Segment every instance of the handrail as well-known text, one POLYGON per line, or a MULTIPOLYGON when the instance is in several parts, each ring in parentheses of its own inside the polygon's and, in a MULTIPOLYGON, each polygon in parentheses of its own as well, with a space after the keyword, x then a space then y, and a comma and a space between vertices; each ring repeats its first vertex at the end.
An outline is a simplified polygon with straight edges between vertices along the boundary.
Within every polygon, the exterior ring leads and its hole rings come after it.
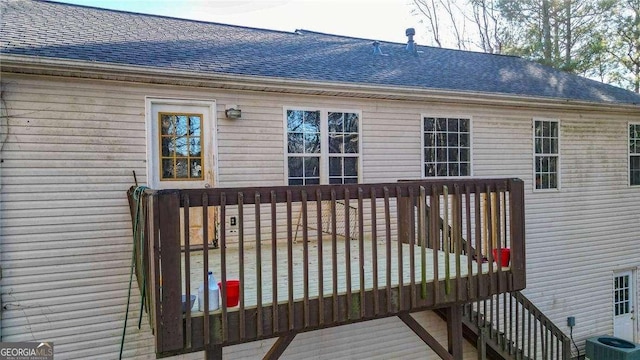
POLYGON ((478 334, 483 333, 487 342, 499 351, 516 359, 539 360, 571 360, 571 345, 570 338, 563 333, 547 316, 519 291, 490 296, 490 298, 467 304, 463 308, 464 323, 468 326, 473 327, 478 334))

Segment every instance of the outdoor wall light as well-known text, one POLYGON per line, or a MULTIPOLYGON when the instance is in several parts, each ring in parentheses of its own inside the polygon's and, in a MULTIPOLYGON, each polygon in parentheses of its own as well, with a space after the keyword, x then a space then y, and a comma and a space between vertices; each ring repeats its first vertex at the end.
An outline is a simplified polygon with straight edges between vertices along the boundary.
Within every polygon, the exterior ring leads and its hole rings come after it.
POLYGON ((225 116, 229 119, 237 119, 241 118, 241 110, 239 109, 237 105, 227 105, 225 111, 225 116))

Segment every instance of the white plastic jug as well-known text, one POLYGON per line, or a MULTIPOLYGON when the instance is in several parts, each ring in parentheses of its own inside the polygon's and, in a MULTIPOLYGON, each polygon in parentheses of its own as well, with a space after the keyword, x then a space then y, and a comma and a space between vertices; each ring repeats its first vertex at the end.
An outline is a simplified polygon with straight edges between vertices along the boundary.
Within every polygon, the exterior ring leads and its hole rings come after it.
MULTIPOLYGON (((209 311, 217 310, 219 307, 219 290, 217 282, 211 270, 208 273, 208 280, 209 302, 209 311)), ((203 282, 198 290, 198 295, 199 311, 204 311, 204 303, 205 305, 204 292, 205 286, 203 282)))

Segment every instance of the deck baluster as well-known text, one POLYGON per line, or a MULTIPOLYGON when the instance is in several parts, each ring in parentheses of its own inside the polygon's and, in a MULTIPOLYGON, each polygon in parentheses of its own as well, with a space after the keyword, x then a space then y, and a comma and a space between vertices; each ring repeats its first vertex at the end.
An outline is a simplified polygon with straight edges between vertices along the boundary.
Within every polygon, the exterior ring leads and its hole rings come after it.
MULTIPOLYGON (((204 290, 203 294, 204 306, 204 341, 205 347, 210 344, 210 337, 209 324, 210 320, 209 315, 210 310, 209 307, 210 302, 209 298, 208 283, 209 261, 209 249, 207 240, 208 236, 208 227, 204 226, 203 230, 203 284, 204 290)), ((208 219, 208 195, 205 193, 202 194, 202 219, 208 219)), ((222 247, 221 252, 224 252, 224 247, 222 247)))
POLYGON ((303 234, 303 289, 304 293, 303 298, 303 319, 305 327, 309 327, 309 252, 308 220, 308 205, 307 203, 308 199, 306 190, 301 190, 301 205, 303 229, 302 228, 303 234))
POLYGON ((390 198, 388 186, 383 188, 384 200, 385 226, 385 245, 386 273, 386 296, 387 310, 390 314, 393 310, 392 295, 391 283, 392 284, 391 272, 392 268, 391 250, 391 242, 390 205, 390 198))
POLYGON ((430 229, 429 242, 432 248, 433 283, 433 300, 436 304, 440 299, 440 286, 439 263, 439 257, 438 250, 440 250, 440 229, 439 225, 441 217, 440 216, 440 210, 439 193, 435 185, 432 185, 430 198, 429 219, 430 223, 429 227, 430 229))
POLYGON ((330 215, 331 223, 331 230, 332 252, 332 279, 333 291, 332 295, 333 301, 333 321, 337 323, 339 320, 338 291, 338 272, 337 249, 337 244, 336 207, 336 200, 337 196, 335 191, 333 188, 331 191, 331 200, 330 205, 331 217, 330 215))
POLYGON ((410 309, 416 308, 416 291, 415 262, 415 256, 416 236, 416 219, 414 209, 413 207, 416 201, 414 191, 415 191, 413 186, 408 188, 409 196, 409 202, 411 205, 411 210, 409 214, 410 220, 409 218, 410 230, 409 232, 410 236, 409 240, 410 248, 409 246, 410 276, 410 309))
POLYGON ((317 249, 318 271, 318 316, 320 325, 324 325, 325 316, 324 313, 324 271, 323 260, 324 256, 323 249, 323 235, 322 212, 322 193, 318 188, 316 191, 316 217, 317 239, 317 249))
POLYGON ((191 271, 190 256, 191 252, 190 243, 190 232, 189 228, 190 220, 189 216, 190 212, 189 200, 188 196, 183 196, 184 241, 184 245, 185 289, 185 313, 186 348, 192 348, 192 331, 191 296, 191 277, 190 275, 191 271))
POLYGON ((293 330, 295 325, 294 320, 294 309, 293 268, 293 245, 292 222, 292 194, 291 190, 287 190, 286 194, 287 214, 287 265, 288 269, 287 273, 288 277, 288 312, 289 330, 293 330))
POLYGON ((471 194, 469 185, 464 185, 465 214, 465 218, 463 221, 463 223, 466 228, 466 240, 464 241, 465 249, 465 254, 467 258, 467 297, 478 296, 477 291, 472 291, 474 286, 472 282, 473 274, 473 264, 472 241, 472 228, 471 211, 472 207, 471 202, 471 194))
POLYGON ((427 225, 428 222, 426 209, 426 190, 424 186, 420 186, 419 190, 418 209, 419 228, 418 230, 421 254, 421 299, 424 300, 427 298, 427 270, 426 251, 428 238, 427 225))
MULTIPOLYGON (((402 311, 404 309, 403 292, 403 285, 404 280, 403 267, 404 267, 403 260, 403 243, 408 240, 400 239, 400 231, 398 231, 396 240, 397 246, 397 253, 398 282, 398 311, 402 311)), ((396 219, 399 224, 402 215, 402 211, 401 206, 403 197, 402 194, 402 190, 400 186, 396 186, 395 190, 396 194, 396 219)))
POLYGON ((378 267, 377 234, 377 204, 376 189, 371 187, 371 194, 370 198, 371 208, 371 236, 373 267, 373 296, 374 314, 377 316, 380 312, 380 306, 378 276, 378 267))
MULTIPOLYGON (((220 234, 221 264, 221 281, 222 287, 221 291, 222 305, 222 338, 223 342, 227 341, 229 336, 228 321, 228 305, 227 296, 228 292, 227 283, 227 256, 226 225, 226 221, 223 221, 220 225, 220 234)), ((220 197, 220 216, 225 220, 227 208, 226 210, 227 195, 223 192, 220 197)), ((208 244, 207 246, 207 252, 208 250, 208 244)))
MULTIPOLYGON (((246 287, 244 256, 245 243, 244 222, 244 193, 239 191, 237 196, 238 220, 238 243, 239 275, 240 284, 239 289, 239 316, 240 324, 239 329, 241 338, 244 338, 246 334, 246 324, 245 301, 245 285, 246 287)), ((222 221, 225 221, 224 217, 222 221)))
POLYGON ((262 277, 262 254, 261 247, 262 243, 261 236, 261 196, 260 192, 256 191, 254 197, 255 205, 255 219, 256 255, 256 302, 257 300, 256 311, 257 320, 256 324, 257 336, 261 337, 263 333, 263 313, 262 296, 263 292, 262 277))
POLYGON ((365 295, 366 284, 365 283, 365 262, 364 239, 364 225, 363 202, 363 196, 364 196, 362 188, 358 187, 357 209, 358 219, 358 238, 359 260, 359 276, 360 298, 360 318, 364 318, 366 316, 365 295))
POLYGON ((345 271, 346 293, 346 318, 351 321, 352 318, 352 283, 351 260, 351 244, 350 221, 350 194, 349 189, 344 189, 344 217, 345 239, 345 271))
POLYGON ((278 292, 277 249, 277 212, 276 191, 270 191, 271 209, 271 258, 272 270, 271 268, 272 278, 272 330, 274 334, 279 332, 278 300, 278 292))
POLYGON ((442 219, 443 217, 442 234, 442 249, 444 254, 445 286, 445 295, 449 295, 451 291, 450 257, 451 249, 449 217, 449 194, 447 186, 443 186, 443 212, 442 219))
MULTIPOLYGON (((462 276, 461 266, 462 236, 462 208, 459 185, 455 184, 453 188, 454 190, 452 196, 452 237, 453 249, 455 256, 455 271, 454 278, 459 280, 462 276)), ((462 297, 462 281, 456 281, 457 286, 456 289, 456 295, 455 297, 456 301, 460 301, 464 300, 462 297)))

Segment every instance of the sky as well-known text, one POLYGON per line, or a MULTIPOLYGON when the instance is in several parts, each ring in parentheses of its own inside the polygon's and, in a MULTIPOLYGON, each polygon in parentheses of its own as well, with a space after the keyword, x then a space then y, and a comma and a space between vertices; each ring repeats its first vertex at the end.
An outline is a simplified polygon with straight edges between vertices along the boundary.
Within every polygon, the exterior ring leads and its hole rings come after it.
POLYGON ((420 28, 419 17, 412 15, 413 0, 240 0, 69 0, 55 0, 61 2, 182 18, 293 32, 297 29, 303 29, 331 34, 402 43, 406 43, 405 29, 411 27, 417 28, 415 40, 418 44, 427 45, 421 38, 421 33, 425 34, 424 30, 420 28))

